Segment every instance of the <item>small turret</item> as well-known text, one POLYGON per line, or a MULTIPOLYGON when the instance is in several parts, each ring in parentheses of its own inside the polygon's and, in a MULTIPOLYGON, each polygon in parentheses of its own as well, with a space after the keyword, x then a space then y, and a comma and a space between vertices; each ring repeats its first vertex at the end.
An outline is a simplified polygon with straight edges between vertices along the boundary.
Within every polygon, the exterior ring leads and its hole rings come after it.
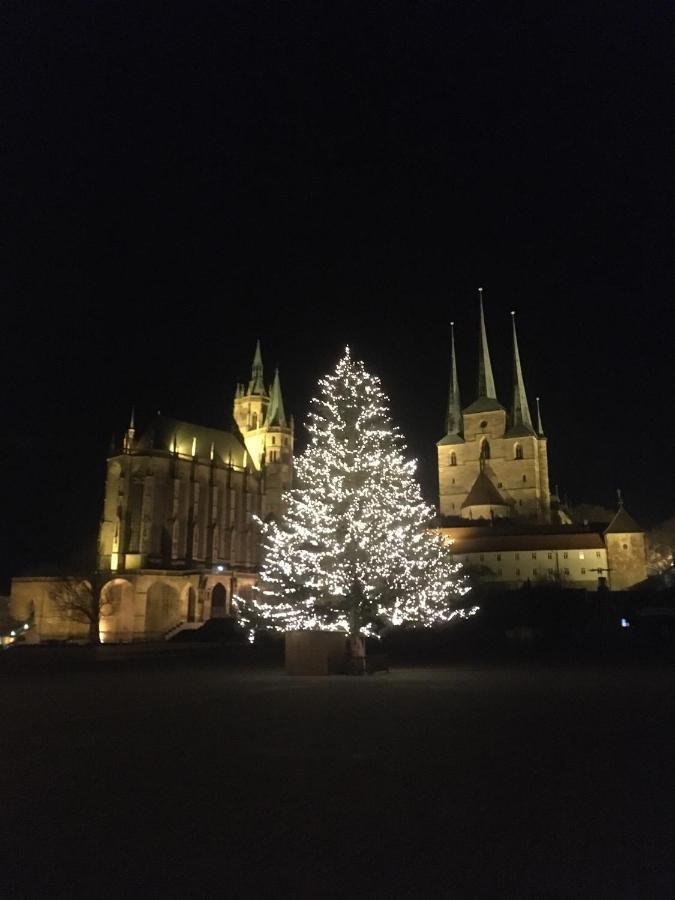
POLYGON ((646 580, 647 576, 645 534, 625 508, 621 491, 617 490, 618 509, 615 515, 603 533, 607 553, 611 590, 624 590, 632 588, 646 580))

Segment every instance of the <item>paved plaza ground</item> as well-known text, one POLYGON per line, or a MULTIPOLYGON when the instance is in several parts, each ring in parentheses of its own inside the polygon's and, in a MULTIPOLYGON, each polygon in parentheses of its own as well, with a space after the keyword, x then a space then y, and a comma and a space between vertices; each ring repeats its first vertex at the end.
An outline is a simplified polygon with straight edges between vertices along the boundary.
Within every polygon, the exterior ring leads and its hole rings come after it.
POLYGON ((66 669, 0 671, 2 844, 1 897, 543 897, 672 898, 675 894, 675 703, 675 669, 655 666, 454 666, 441 669, 407 668, 367 677, 289 678, 273 667, 244 670, 189 656, 168 661, 90 664, 66 669))

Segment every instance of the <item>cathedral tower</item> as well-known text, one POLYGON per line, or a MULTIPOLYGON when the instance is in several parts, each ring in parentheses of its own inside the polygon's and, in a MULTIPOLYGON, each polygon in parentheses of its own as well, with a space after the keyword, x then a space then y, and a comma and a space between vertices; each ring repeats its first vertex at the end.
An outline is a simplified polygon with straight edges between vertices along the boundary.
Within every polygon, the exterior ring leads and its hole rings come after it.
POLYGON ((265 438, 263 425, 270 399, 264 385, 263 368, 260 341, 257 341, 248 385, 240 384, 236 385, 233 413, 234 419, 244 440, 247 451, 252 463, 258 471, 261 467, 265 443, 265 438))
POLYGON ((542 432, 540 414, 537 431, 533 426, 523 376, 514 313, 512 317, 513 365, 513 388, 511 408, 508 412, 498 400, 488 343, 482 289, 479 289, 479 349, 477 395, 475 400, 460 413, 459 391, 453 327, 451 338, 451 376, 445 436, 438 443, 439 487, 439 506, 441 515, 466 519, 522 517, 544 522, 550 520, 550 492, 549 488, 546 439, 542 432))
POLYGON ((282 493, 290 488, 292 483, 293 421, 286 418, 278 369, 276 369, 271 387, 266 390, 260 344, 258 340, 256 347, 248 386, 238 385, 235 394, 233 415, 243 439, 252 464, 263 476, 263 518, 271 514, 279 518, 283 512, 281 500, 282 493))

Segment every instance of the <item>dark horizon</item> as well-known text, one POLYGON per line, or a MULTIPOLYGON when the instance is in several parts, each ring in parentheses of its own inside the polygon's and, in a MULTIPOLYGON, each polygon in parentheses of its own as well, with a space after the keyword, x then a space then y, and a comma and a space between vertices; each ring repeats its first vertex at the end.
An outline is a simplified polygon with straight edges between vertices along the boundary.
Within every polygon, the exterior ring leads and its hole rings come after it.
POLYGON ((491 2, 472 8, 348 5, 235 4, 188 10, 183 4, 95 6, 74 2, 66 14, 39 2, 13 10, 4 41, 8 123, 2 180, 7 209, 2 284, 6 310, 4 395, 6 464, 0 587, 5 592, 11 575, 70 560, 97 536, 110 436, 124 430, 134 403, 140 428, 156 410, 197 423, 228 425, 235 383, 247 377, 256 339, 260 337, 268 381, 279 364, 286 409, 295 415, 298 438, 318 378, 333 367, 346 343, 380 379, 420 472, 425 497, 436 503, 435 442, 442 436, 449 371, 449 322, 455 320, 462 404, 471 403, 476 387, 478 330, 477 287, 484 286, 488 334, 500 401, 511 405, 510 309, 515 309, 529 403, 541 395, 552 480, 571 501, 613 506, 620 487, 631 515, 647 527, 675 514, 675 481, 662 460, 672 434, 673 340, 671 10, 664 6, 511 10, 491 2))

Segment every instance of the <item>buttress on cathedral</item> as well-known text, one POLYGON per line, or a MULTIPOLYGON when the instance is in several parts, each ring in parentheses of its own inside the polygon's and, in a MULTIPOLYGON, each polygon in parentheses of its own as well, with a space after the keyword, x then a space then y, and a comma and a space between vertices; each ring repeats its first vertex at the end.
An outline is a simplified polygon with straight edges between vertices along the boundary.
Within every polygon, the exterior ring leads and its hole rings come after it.
MULTIPOLYGON (((133 413, 121 445, 110 449, 98 546, 98 569, 111 575, 103 590, 111 612, 101 618, 101 638, 106 641, 165 639, 181 629, 200 627, 208 619, 229 616, 234 595, 248 592, 256 583, 260 562, 260 520, 283 519, 283 496, 293 483, 294 424, 285 412, 278 369, 269 384, 265 382, 260 342, 256 344, 249 382, 235 386, 232 430, 209 428, 157 414, 137 436, 133 413)), ((513 385, 509 410, 498 399, 490 356, 481 291, 479 298, 479 345, 476 399, 462 408, 452 325, 450 379, 445 435, 437 442, 439 493, 438 531, 451 542, 455 558, 484 581, 513 589, 527 582, 551 581, 559 585, 596 590, 601 579, 613 590, 631 588, 646 579, 644 534, 621 504, 609 526, 573 525, 550 490, 547 446, 537 397, 536 420, 531 415, 521 363, 514 313, 512 317, 513 385)), ((31 639, 85 637, 87 625, 65 619, 50 597, 56 578, 21 577, 12 579, 12 611, 16 619, 35 618, 31 639)))

